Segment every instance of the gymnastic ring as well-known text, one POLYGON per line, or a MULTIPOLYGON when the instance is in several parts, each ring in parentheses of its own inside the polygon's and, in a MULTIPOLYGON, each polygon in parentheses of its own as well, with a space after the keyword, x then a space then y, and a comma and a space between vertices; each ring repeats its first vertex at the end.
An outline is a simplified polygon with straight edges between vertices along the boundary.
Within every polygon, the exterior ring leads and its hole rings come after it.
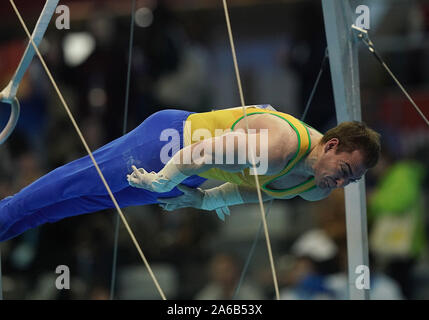
POLYGON ((18 100, 16 97, 10 102, 8 102, 4 100, 0 102, 9 103, 11 106, 11 112, 8 123, 6 124, 5 128, 1 131, 0 136, 0 145, 4 143, 8 138, 15 128, 19 118, 20 112, 20 105, 18 100))

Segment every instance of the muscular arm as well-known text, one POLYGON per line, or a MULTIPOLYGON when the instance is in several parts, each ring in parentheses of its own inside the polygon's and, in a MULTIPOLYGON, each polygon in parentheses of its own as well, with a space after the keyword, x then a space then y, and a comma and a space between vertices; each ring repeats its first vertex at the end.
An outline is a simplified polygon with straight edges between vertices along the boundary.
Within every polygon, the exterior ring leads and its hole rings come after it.
MULTIPOLYGON (((239 186, 228 182, 220 186, 213 188, 204 190, 200 188, 190 188, 183 185, 176 186, 183 192, 183 195, 172 198, 160 198, 158 199, 162 208, 168 211, 172 211, 178 209, 188 207, 192 207, 205 210, 215 210, 220 219, 224 220, 224 214, 229 214, 228 206, 237 205, 247 203, 259 203, 257 190, 251 187, 239 186)), ((264 193, 262 193, 263 202, 272 199, 272 198, 264 193)))
MULTIPOLYGON (((138 169, 133 167, 134 172, 127 177, 130 185, 161 193, 170 191, 188 177, 193 175, 197 175, 213 168, 217 168, 230 172, 239 172, 247 168, 253 168, 252 159, 257 162, 257 175, 272 175, 280 172, 288 160, 296 152, 297 137, 291 128, 274 119, 262 118, 252 123, 252 130, 247 133, 241 128, 217 137, 210 138, 194 143, 180 150, 169 160, 161 171, 148 173, 142 168, 138 169)), ((246 199, 257 199, 256 194, 244 189, 246 199)))
POLYGON ((252 162, 251 150, 255 156, 256 163, 259 159, 259 169, 258 174, 274 174, 281 170, 283 164, 287 156, 283 143, 278 136, 267 130, 249 134, 240 131, 236 132, 230 132, 220 136, 203 140, 186 147, 179 151, 173 158, 173 162, 177 165, 177 169, 187 176, 199 174, 213 168, 218 168, 230 172, 239 172, 247 168, 253 167, 252 162))

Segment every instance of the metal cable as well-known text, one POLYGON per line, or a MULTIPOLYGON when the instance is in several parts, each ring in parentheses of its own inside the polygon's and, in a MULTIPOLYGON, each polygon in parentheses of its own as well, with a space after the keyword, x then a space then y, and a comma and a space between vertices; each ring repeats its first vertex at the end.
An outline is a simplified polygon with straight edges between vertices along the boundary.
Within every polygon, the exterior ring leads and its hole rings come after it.
MULTIPOLYGON (((253 241, 252 246, 248 255, 246 259, 245 265, 240 276, 240 279, 233 296, 233 301, 237 298, 239 291, 243 283, 249 266, 258 242, 262 228, 262 222, 261 222, 257 233, 253 241)), ((319 83, 321 77, 325 68, 328 57, 328 49, 326 46, 324 57, 322 61, 321 66, 314 84, 309 97, 307 101, 305 109, 302 115, 300 120, 303 122, 305 118, 310 106, 319 83)), ((274 199, 271 199, 269 205, 266 215, 267 218, 270 210, 271 210, 274 199)))
MULTIPOLYGON (((131 76, 132 58, 133 49, 134 41, 134 28, 136 5, 136 1, 132 0, 131 18, 130 27, 130 32, 128 61, 127 76, 126 85, 125 102, 124 109, 123 130, 122 134, 125 135, 127 131, 129 100, 130 80, 131 76)), ((120 218, 117 214, 115 220, 114 242, 113 255, 112 272, 111 281, 110 296, 110 300, 114 300, 114 294, 116 282, 117 264, 118 247, 119 231, 120 218)))

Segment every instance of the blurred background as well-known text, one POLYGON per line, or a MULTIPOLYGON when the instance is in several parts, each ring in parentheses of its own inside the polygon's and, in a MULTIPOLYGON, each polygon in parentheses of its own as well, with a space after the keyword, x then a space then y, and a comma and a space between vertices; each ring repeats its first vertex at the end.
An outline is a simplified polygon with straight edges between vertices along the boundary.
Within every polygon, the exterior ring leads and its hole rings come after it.
MULTIPOLYGON (((363 120, 382 134, 383 155, 378 165, 366 175, 371 281, 370 299, 429 299, 429 261, 427 243, 429 204, 429 130, 402 93, 366 48, 361 47, 359 60, 363 120)), ((166 107, 200 112, 240 105, 222 4, 221 0, 137 0, 127 132, 133 129, 149 115, 166 107)), ((274 299, 275 295, 265 241, 262 234, 239 294, 234 295, 240 274, 260 223, 259 205, 242 205, 233 209, 225 224, 213 213, 190 209, 167 213, 157 206, 129 207, 124 212, 168 299, 274 299)), ((131 1, 97 0, 59 1, 70 8, 70 29, 59 30, 54 26, 59 14, 55 14, 40 48, 92 150, 122 135, 126 86, 131 1)), ((229 8, 246 104, 271 104, 278 110, 300 118, 319 70, 326 46, 321 2, 314 0, 229 0, 229 8)), ((53 224, 47 224, 1 244, 4 299, 109 299, 116 211, 106 211, 69 218, 53 224), (60 264, 70 267, 70 290, 55 289, 56 269, 60 264)), ((282 299, 347 299, 347 261, 344 195, 341 189, 325 200, 313 203, 301 200, 277 201, 267 207, 270 235, 282 299)), ((20 87, 21 114, 17 127, 7 142, 0 146, 0 198, 12 195, 52 169, 85 155, 84 149, 39 62, 35 58, 20 87)), ((423 0, 350 1, 352 9, 362 4, 370 8, 370 36, 379 52, 428 117, 429 109, 429 1, 423 0)), ((122 223, 120 229, 115 299, 161 299, 122 223)), ((18 64, 28 41, 8 1, 0 1, 0 87, 6 86, 18 64)), ((329 68, 326 68, 305 121, 322 132, 336 124, 335 112, 329 68)), ((15 0, 26 22, 33 28, 45 2, 15 0)), ((4 126, 9 116, 9 106, 0 103, 0 126, 4 126)))

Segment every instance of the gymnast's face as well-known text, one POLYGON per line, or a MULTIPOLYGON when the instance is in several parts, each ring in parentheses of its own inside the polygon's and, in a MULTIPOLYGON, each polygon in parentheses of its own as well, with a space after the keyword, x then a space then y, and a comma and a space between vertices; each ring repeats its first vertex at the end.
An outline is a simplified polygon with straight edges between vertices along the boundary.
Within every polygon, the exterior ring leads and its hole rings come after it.
POLYGON ((333 138, 323 145, 320 157, 314 166, 315 180, 317 186, 322 189, 331 189, 344 187, 350 183, 358 181, 367 171, 364 164, 364 158, 362 152, 359 150, 355 150, 351 152, 338 152, 337 150, 339 141, 337 138, 333 138))

